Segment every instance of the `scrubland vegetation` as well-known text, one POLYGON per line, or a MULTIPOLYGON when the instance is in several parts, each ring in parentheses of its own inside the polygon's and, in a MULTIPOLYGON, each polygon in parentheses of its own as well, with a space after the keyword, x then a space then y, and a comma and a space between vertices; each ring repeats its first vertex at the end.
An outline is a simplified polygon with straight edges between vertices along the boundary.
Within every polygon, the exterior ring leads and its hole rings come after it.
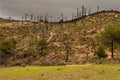
POLYGON ((0 19, 0 80, 119 80, 120 78, 120 64, 119 66, 120 60, 120 12, 116 11, 101 11, 103 12, 99 12, 92 14, 86 15, 82 15, 81 17, 74 19, 70 21, 65 21, 65 23, 62 19, 60 22, 48 22, 45 18, 45 21, 40 20, 39 22, 32 22, 27 20, 27 17, 25 17, 25 21, 20 21, 10 20, 0 19), (37 66, 41 66, 42 67, 37 67, 37 66), (10 67, 13 66, 15 67, 10 67))
POLYGON ((83 64, 90 63, 94 64, 101 63, 111 63, 111 61, 115 63, 119 63, 120 61, 120 49, 119 45, 120 41, 120 22, 119 24, 120 18, 120 13, 116 11, 102 11, 104 12, 100 12, 81 17, 67 22, 58 22, 54 23, 41 21, 40 22, 20 21, 13 21, 5 20, 1 19, 0 26, 0 65, 11 66, 33 65, 56 65, 75 64, 83 64))

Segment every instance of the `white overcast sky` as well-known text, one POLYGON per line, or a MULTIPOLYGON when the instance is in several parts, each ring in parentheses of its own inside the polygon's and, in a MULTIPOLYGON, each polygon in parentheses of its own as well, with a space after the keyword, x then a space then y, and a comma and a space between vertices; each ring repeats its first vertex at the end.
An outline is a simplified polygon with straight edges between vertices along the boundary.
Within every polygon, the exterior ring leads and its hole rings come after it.
MULTIPOLYGON (((92 12, 96 11, 97 10, 97 6, 100 6, 100 9, 103 10, 113 10, 111 9, 119 10, 120 12, 120 0, 0 0, 0 8, 2 11, 2 16, 6 16, 19 17, 24 16, 24 13, 34 14, 35 16, 39 15, 48 14, 50 16, 56 17, 55 18, 59 16, 61 12, 65 15, 63 16, 68 16, 70 18, 72 14, 76 12, 76 8, 81 8, 82 5, 86 6, 88 8, 90 5, 92 8, 92 12)), ((1 15, 1 11, 0 13, 1 15)))

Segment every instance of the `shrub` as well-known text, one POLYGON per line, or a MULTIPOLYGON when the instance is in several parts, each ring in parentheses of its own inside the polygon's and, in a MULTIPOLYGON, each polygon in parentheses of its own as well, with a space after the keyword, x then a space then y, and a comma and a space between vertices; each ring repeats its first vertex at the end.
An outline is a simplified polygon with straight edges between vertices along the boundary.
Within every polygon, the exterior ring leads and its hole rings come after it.
POLYGON ((108 48, 110 49, 111 53, 111 57, 114 58, 114 51, 117 47, 118 44, 120 44, 120 22, 116 21, 117 22, 111 22, 107 24, 104 30, 105 31, 103 31, 97 36, 98 42, 103 43, 101 44, 108 48))
POLYGON ((107 53, 106 55, 105 51, 102 46, 99 46, 97 50, 95 52, 95 56, 96 54, 99 59, 103 58, 107 58, 107 53))
POLYGON ((48 44, 46 40, 44 39, 42 39, 38 42, 38 46, 37 46, 40 51, 40 54, 43 55, 44 55, 44 48, 45 50, 48 44))
POLYGON ((1 40, 0 43, 0 55, 3 56, 9 56, 13 55, 13 52, 16 47, 16 41, 14 39, 10 39, 8 40, 1 40))

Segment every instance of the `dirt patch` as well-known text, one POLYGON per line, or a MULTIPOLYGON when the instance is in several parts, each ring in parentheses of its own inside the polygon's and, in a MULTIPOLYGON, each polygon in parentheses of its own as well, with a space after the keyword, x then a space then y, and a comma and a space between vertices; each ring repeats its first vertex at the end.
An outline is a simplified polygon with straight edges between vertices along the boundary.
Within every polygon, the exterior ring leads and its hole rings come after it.
POLYGON ((68 66, 91 66, 93 64, 85 64, 83 65, 65 65, 68 66))

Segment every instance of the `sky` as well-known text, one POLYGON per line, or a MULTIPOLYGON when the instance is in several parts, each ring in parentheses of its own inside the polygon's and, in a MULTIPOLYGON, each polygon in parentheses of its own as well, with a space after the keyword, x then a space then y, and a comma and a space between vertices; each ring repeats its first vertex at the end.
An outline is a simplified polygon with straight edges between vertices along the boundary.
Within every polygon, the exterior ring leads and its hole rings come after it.
POLYGON ((45 16, 45 14, 48 14, 49 17, 52 16, 57 19, 58 18, 60 17, 60 13, 64 13, 62 14, 69 19, 72 17, 72 13, 74 13, 76 15, 77 8, 79 8, 79 11, 81 11, 81 6, 83 5, 87 8, 91 7, 91 12, 96 12, 97 10, 97 6, 100 6, 100 10, 110 10, 114 9, 115 10, 119 10, 120 12, 120 0, 0 0, 0 15, 2 15, 2 17, 6 17, 6 18, 10 16, 15 18, 18 19, 22 17, 25 13, 34 14, 34 16, 38 16, 42 15, 45 16))

